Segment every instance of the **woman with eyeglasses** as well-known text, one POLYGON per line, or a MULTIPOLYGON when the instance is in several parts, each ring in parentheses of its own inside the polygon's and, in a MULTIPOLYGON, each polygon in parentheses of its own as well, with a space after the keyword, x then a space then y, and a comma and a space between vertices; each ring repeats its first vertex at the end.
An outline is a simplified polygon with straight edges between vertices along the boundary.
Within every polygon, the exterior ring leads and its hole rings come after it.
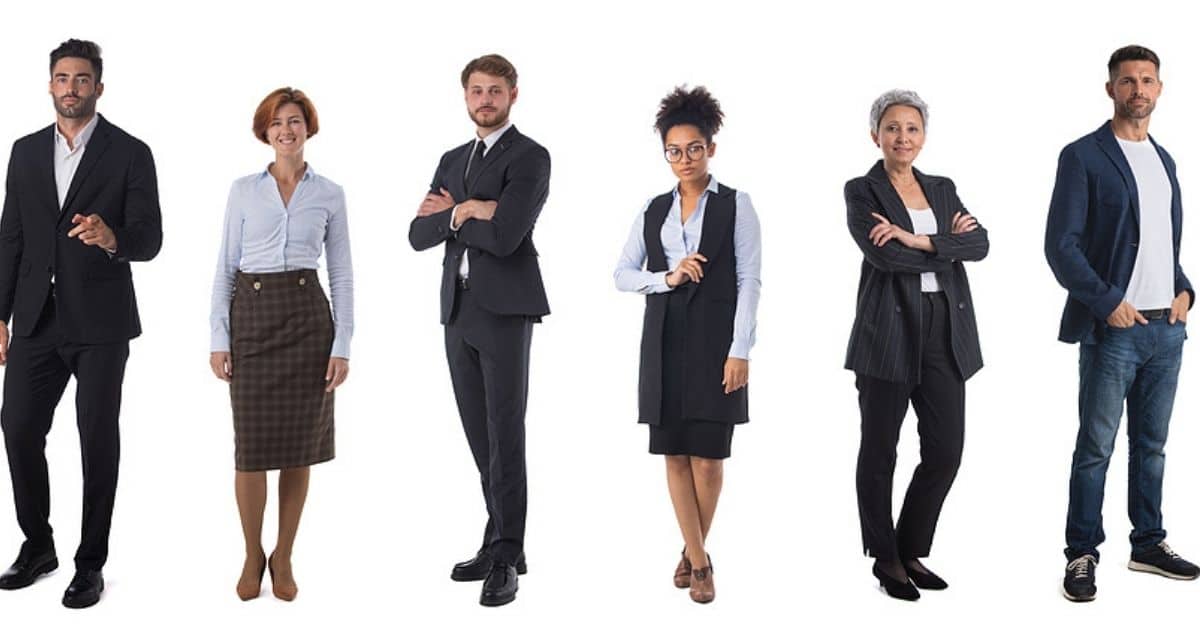
POLYGON ((709 173, 708 163, 717 150, 713 139, 724 120, 720 105, 704 87, 677 88, 661 101, 655 124, 664 144, 664 155, 679 183, 671 191, 650 199, 637 215, 614 274, 617 289, 646 295, 639 375, 639 422, 649 424, 649 451, 665 456, 669 491, 685 546, 674 574, 675 587, 689 588, 692 601, 710 603, 715 597, 712 564, 705 545, 722 485, 724 459, 730 456, 734 425, 748 421, 747 391, 749 352, 755 338, 756 312, 760 292, 761 236, 758 218, 747 194, 722 185, 709 173))

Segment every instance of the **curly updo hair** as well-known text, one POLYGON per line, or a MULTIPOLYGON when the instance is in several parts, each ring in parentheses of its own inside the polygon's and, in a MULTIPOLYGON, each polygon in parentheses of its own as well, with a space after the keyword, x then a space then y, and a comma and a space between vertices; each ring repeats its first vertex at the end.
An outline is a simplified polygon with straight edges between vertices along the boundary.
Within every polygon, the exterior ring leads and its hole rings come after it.
POLYGON ((655 120, 655 128, 660 134, 664 142, 670 129, 678 125, 692 125, 698 128, 707 141, 711 141, 722 125, 724 116, 719 103, 705 87, 699 86, 689 89, 685 86, 678 86, 661 101, 655 120))

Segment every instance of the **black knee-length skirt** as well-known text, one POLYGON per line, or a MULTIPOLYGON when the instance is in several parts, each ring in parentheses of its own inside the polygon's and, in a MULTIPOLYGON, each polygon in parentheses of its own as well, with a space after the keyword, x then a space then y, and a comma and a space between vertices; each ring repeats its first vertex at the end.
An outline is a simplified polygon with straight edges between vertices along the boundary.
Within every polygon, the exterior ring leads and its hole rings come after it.
POLYGON ((314 269, 271 273, 237 273, 230 317, 232 378, 231 393, 235 439, 235 464, 238 471, 254 471, 307 466, 332 459, 334 455, 334 393, 325 391, 325 380, 334 334, 329 304, 314 269))
MULTIPOLYGON (((663 334, 662 389, 662 403, 661 424, 649 424, 649 450, 651 454, 684 455, 715 459, 729 458, 730 454, 734 424, 712 421, 682 419, 684 388, 683 375, 686 350, 686 291, 679 290, 672 293, 667 302, 666 317, 663 334)), ((721 381, 721 373, 712 381, 721 381)))

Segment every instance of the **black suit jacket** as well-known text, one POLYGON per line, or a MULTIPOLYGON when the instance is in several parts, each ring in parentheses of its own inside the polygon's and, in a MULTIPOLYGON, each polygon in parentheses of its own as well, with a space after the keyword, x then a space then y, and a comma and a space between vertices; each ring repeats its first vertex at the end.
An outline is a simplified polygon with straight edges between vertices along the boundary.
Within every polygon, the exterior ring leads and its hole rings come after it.
POLYGON ((141 333, 129 262, 150 260, 160 251, 162 237, 161 220, 154 162, 148 146, 100 117, 83 155, 60 212, 54 170, 54 125, 15 141, 8 166, 5 197, 0 224, 0 320, 13 319, 12 335, 25 336, 31 334, 49 295, 53 275, 58 323, 66 341, 89 344, 125 341, 141 333), (115 233, 118 251, 111 257, 103 250, 67 236, 73 214, 99 214, 115 233))
POLYGON ((549 192, 550 156, 546 149, 522 134, 513 126, 501 136, 479 164, 472 164, 469 181, 462 178, 474 143, 469 142, 442 155, 429 189, 436 194, 440 188, 447 188, 457 203, 472 199, 497 201, 497 208, 491 221, 468 219, 456 233, 450 229, 451 210, 415 218, 410 225, 409 240, 414 249, 421 251, 446 242, 441 290, 441 323, 448 323, 454 308, 455 288, 462 255, 469 255, 471 290, 482 307, 495 314, 528 316, 535 319, 550 313, 532 236, 534 225, 549 192))
POLYGON ((856 313, 844 367, 860 374, 900 383, 919 383, 921 346, 921 300, 920 272, 935 272, 950 305, 951 349, 961 377, 966 380, 983 366, 971 294, 963 262, 984 259, 989 249, 987 230, 980 226, 971 232, 955 235, 950 233, 953 214, 965 211, 951 179, 926 175, 914 169, 914 173, 935 214, 939 233, 930 236, 935 248, 935 254, 909 248, 893 239, 880 248, 869 241, 868 234, 878 222, 870 213, 882 214, 891 222, 911 232, 913 225, 904 204, 892 186, 880 160, 865 176, 848 181, 845 187, 848 225, 852 237, 863 253, 856 313))

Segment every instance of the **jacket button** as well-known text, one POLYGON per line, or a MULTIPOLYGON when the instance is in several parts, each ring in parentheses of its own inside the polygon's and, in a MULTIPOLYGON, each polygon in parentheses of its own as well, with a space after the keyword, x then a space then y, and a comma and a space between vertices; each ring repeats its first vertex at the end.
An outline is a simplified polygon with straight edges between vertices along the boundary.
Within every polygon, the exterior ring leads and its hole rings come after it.
POLYGON ((300 286, 302 286, 306 285, 306 278, 302 277, 300 277, 298 282, 300 286))
POLYGON ((260 281, 255 281, 253 284, 253 288, 256 290, 261 290, 262 285, 260 281))
POLYGON ((965 303, 963 302, 959 302, 957 306, 959 308, 958 309, 962 310, 965 309, 965 303))
POLYGON ((898 305, 895 307, 895 311, 896 313, 900 313, 902 308, 898 305))

